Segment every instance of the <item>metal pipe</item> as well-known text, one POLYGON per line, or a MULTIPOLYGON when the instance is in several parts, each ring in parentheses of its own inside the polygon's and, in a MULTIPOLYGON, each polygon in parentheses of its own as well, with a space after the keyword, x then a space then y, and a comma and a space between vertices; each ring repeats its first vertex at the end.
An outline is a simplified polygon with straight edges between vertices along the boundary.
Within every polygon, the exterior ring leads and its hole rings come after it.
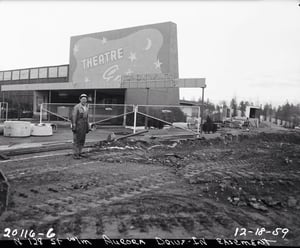
POLYGON ((133 136, 142 134, 148 132, 148 130, 145 130, 138 132, 131 134, 130 134, 116 138, 115 141, 126 138, 131 137, 133 136))
POLYGON ((136 128, 137 114, 137 108, 138 108, 136 104, 134 107, 134 121, 133 125, 134 124, 133 131, 134 135, 136 132, 136 128))
POLYGON ((162 119, 157 118, 153 116, 151 116, 141 112, 137 112, 140 114, 146 116, 150 117, 149 118, 157 120, 172 126, 186 131, 191 132, 194 134, 197 133, 192 130, 188 129, 178 126, 174 126, 174 124, 166 121, 162 119))
MULTIPOLYGON (((116 118, 123 116, 125 114, 122 114, 118 115, 108 118, 92 123, 94 124, 101 123, 102 122, 116 118)), ((133 111, 131 112, 127 112, 126 115, 133 113, 133 111)))
POLYGON ((54 113, 46 109, 43 109, 47 112, 45 113, 49 113, 57 117, 67 121, 71 121, 71 120, 60 115, 54 113))
POLYGON ((43 106, 43 102, 40 107, 40 125, 42 122, 42 114, 43 106))

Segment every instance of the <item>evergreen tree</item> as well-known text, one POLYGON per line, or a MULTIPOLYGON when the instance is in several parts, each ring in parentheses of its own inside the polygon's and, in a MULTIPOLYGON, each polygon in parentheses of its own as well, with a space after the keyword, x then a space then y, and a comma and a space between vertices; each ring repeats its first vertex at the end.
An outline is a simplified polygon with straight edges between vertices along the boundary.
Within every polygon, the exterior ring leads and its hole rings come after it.
POLYGON ((247 102, 241 101, 239 105, 239 109, 241 112, 241 116, 244 117, 245 115, 247 104, 250 104, 246 101, 247 102))
POLYGON ((230 105, 231 109, 232 107, 233 112, 232 116, 234 117, 237 116, 237 106, 238 108, 236 98, 232 98, 230 105))

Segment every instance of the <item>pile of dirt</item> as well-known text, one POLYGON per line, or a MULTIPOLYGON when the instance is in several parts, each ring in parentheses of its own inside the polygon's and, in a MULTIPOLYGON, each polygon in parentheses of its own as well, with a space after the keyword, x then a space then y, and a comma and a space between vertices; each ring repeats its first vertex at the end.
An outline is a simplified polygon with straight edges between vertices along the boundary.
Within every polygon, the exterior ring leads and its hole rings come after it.
POLYGON ((107 150, 106 154, 96 158, 102 161, 111 162, 133 162, 154 163, 179 168, 184 167, 185 165, 194 161, 216 161, 222 159, 230 159, 234 160, 247 159, 257 160, 259 164, 264 163, 269 160, 277 164, 297 164, 299 161, 298 151, 294 144, 300 144, 300 133, 263 133, 233 135, 229 133, 213 139, 179 139, 175 141, 169 140, 151 139, 145 140, 132 138, 109 142, 103 141, 97 144, 94 148, 94 153, 100 151, 107 150), (116 151, 125 151, 117 156, 110 156, 116 151), (205 150, 210 149, 209 153, 205 150), (264 162, 260 161, 262 157, 264 162), (214 151, 210 150, 214 147, 214 151))

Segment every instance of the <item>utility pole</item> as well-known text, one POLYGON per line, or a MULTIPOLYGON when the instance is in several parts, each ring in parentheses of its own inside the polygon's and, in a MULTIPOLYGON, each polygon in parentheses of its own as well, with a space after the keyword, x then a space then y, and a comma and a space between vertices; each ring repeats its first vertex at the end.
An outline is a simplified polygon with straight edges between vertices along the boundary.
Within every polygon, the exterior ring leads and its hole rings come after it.
POLYGON ((206 88, 202 87, 202 96, 201 111, 201 135, 203 131, 203 122, 204 108, 204 89, 206 88))

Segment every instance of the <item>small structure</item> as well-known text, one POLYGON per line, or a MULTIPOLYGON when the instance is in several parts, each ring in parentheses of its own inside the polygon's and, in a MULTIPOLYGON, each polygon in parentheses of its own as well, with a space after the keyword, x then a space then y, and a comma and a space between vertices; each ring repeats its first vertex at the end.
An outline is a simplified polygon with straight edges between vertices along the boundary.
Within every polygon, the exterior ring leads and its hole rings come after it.
POLYGON ((247 106, 246 109, 246 117, 250 119, 259 118, 260 114, 260 107, 256 106, 247 106))
POLYGON ((249 122, 252 126, 257 127, 258 127, 260 119, 260 107, 256 106, 247 106, 246 109, 246 118, 250 119, 249 120, 249 122))

